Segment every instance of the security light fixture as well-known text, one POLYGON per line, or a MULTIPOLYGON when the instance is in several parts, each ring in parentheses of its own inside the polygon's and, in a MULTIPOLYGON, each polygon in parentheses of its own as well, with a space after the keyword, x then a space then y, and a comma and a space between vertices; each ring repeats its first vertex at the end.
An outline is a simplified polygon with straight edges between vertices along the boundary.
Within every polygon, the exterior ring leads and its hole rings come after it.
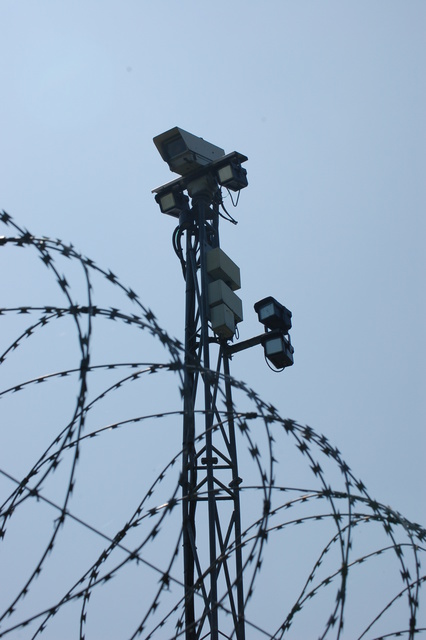
POLYGON ((294 363, 293 355, 294 351, 289 339, 280 333, 272 332, 268 332, 265 336, 263 343, 265 356, 277 369, 283 369, 293 365, 294 363))
POLYGON ((161 212, 172 216, 178 218, 182 212, 189 209, 189 198, 179 190, 164 190, 158 192, 155 196, 155 201, 159 204, 161 212))
POLYGON ((291 328, 292 324, 291 319, 293 314, 289 310, 274 298, 270 296, 255 303, 254 308, 258 315, 259 322, 263 324, 265 328, 270 330, 275 329, 281 329, 286 335, 291 328))
POLYGON ((224 150, 178 127, 174 127, 168 131, 153 138, 153 140, 162 158, 169 166, 170 170, 182 176, 185 176, 202 168, 225 155, 224 150))
POLYGON ((247 172, 239 163, 233 162, 228 162, 217 169, 217 177, 219 184, 233 191, 238 191, 248 186, 247 172))

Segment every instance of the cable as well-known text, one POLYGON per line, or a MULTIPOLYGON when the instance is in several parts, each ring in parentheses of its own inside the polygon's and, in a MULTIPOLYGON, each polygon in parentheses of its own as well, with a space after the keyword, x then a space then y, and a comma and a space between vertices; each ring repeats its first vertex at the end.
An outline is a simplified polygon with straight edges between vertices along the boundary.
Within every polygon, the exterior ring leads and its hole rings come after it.
MULTIPOLYGON (((222 190, 220 190, 218 197, 218 203, 226 214, 226 216, 224 216, 219 210, 218 212, 219 216, 235 225, 238 224, 238 220, 237 222, 233 217, 227 210, 225 206, 223 201, 222 190)), ((238 201, 234 204, 232 197, 228 189, 227 191, 231 198, 231 201, 234 207, 235 207, 238 201)))
POLYGON ((178 225, 173 232, 172 241, 173 248, 181 264, 182 271, 184 279, 186 280, 186 260, 185 262, 181 240, 182 242, 183 231, 182 226, 178 225))

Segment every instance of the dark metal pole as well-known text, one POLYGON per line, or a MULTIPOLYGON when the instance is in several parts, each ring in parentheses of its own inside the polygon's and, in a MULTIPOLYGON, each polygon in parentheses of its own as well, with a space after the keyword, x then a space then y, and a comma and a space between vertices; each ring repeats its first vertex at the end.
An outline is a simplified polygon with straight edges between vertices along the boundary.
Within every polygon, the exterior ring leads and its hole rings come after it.
POLYGON ((239 483, 232 401, 232 391, 229 374, 229 356, 226 352, 226 341, 220 341, 218 369, 216 373, 210 371, 209 305, 208 294, 207 252, 218 245, 218 214, 212 203, 217 185, 209 180, 197 184, 192 193, 191 225, 186 230, 186 263, 185 350, 182 487, 183 543, 185 599, 185 640, 199 640, 207 637, 211 640, 220 640, 218 594, 219 577, 224 581, 226 592, 221 597, 221 606, 229 606, 236 640, 244 640, 244 608, 239 491, 239 483), (200 539, 203 549, 199 555, 196 542, 196 508, 199 501, 207 503, 208 519, 208 541, 200 539), (196 434, 196 404, 198 383, 202 381, 204 396, 204 446, 200 437, 203 433, 196 434), (226 421, 222 420, 216 404, 221 365, 225 376, 226 421), (225 516, 218 507, 220 500, 231 500, 233 507, 231 517, 225 516), (226 550, 231 540, 234 535, 235 551, 233 561, 227 556, 226 550), (226 472, 230 473, 227 487, 219 476, 226 472), (199 598, 199 613, 197 614, 195 597, 199 598), (220 441, 216 443, 215 431, 220 441), (206 555, 209 563, 205 567, 206 555), (209 625, 208 636, 205 627, 209 625))
POLYGON ((239 498, 240 494, 240 485, 242 481, 238 473, 237 452, 235 434, 234 413, 232 399, 232 392, 230 376, 229 358, 227 354, 222 353, 223 363, 225 378, 225 388, 227 408, 231 459, 233 461, 232 472, 233 477, 232 481, 234 496, 234 513, 233 513, 235 533, 235 555, 236 577, 238 624, 236 631, 236 636, 237 640, 245 640, 244 608, 243 573, 242 555, 241 532, 240 502, 239 498))
POLYGON ((208 322, 207 269, 206 264, 206 215, 212 199, 208 194, 202 193, 194 198, 198 216, 200 255, 200 269, 201 291, 200 310, 202 357, 202 364, 204 371, 204 404, 205 410, 206 468, 208 500, 209 532, 210 582, 210 612, 211 640, 218 640, 217 580, 218 576, 217 565, 216 536, 216 508, 213 459, 213 435, 212 431, 213 417, 210 373, 210 364, 208 322))

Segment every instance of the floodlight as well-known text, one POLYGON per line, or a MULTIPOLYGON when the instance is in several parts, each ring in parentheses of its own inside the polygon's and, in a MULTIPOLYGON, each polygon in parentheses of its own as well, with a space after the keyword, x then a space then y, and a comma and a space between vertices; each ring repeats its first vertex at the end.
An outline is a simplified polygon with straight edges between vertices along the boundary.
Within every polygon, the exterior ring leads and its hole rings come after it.
POLYGON ((293 365, 294 361, 293 357, 294 349, 288 339, 281 334, 276 334, 275 332, 266 334, 263 343, 265 355, 268 360, 278 369, 282 369, 293 365))
POLYGON ((225 155, 224 150, 178 127, 174 127, 168 131, 153 138, 153 140, 163 160, 168 163, 170 170, 182 176, 186 176, 202 168, 225 155))
POLYGON ((292 323, 291 324, 292 313, 274 298, 270 296, 255 303, 254 308, 258 315, 259 322, 261 322, 268 329, 279 329, 287 333, 291 329, 292 323))
POLYGON ((238 191, 248 186, 247 172, 241 165, 234 162, 230 162, 218 168, 217 173, 217 177, 219 184, 233 191, 238 191))
POLYGON ((179 190, 165 190, 155 194, 155 201, 159 204, 161 212, 172 216, 178 218, 183 210, 189 210, 189 198, 179 190))

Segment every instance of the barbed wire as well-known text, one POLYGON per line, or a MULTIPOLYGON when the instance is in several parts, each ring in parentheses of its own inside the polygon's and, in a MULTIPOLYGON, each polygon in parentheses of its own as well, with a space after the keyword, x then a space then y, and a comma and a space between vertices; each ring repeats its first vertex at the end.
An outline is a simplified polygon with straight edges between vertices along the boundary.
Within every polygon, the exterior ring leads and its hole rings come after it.
MULTIPOLYGON (((37 287, 29 287, 36 304, 0 302, 4 344, 0 348, 0 405, 2 409, 0 483, 0 564, 3 577, 0 617, 0 638, 80 638, 184 638, 184 598, 181 551, 182 543, 180 461, 181 398, 183 391, 183 345, 164 331, 151 310, 109 270, 102 269, 70 245, 22 230, 4 210, 0 217, 8 234, 0 237, 0 254, 23 248, 40 258, 52 280, 51 305, 39 305, 37 287), (134 331, 150 357, 115 358, 115 344, 123 341, 125 351, 135 356, 134 331), (74 331, 57 350, 50 346, 58 337, 53 328, 66 320, 74 331), (76 361, 70 366, 47 369, 62 358, 76 361), (28 352, 28 345, 42 343, 44 352, 28 352), (98 283, 108 289, 98 297, 98 283), (79 286, 70 285, 76 277, 78 267, 79 286), (115 307, 109 304, 114 295, 119 299, 115 307), (106 326, 114 328, 112 340, 106 326)), ((372 498, 327 438, 308 427, 283 417, 244 382, 231 378, 234 397, 232 412, 225 399, 223 374, 199 370, 215 379, 225 408, 215 411, 213 430, 219 430, 232 418, 237 427, 240 475, 246 480, 240 485, 246 629, 250 638, 412 638, 426 633, 421 597, 425 574, 422 563, 426 540, 426 529, 372 498)), ((216 607, 228 615, 227 585, 221 567, 235 552, 235 542, 227 540, 215 565, 222 582, 216 607)), ((232 616, 223 616, 221 637, 233 638, 232 616)), ((195 598, 203 599, 204 582, 212 568, 208 567, 194 587, 195 598)), ((202 508, 197 526, 203 535, 202 508)), ((201 430, 196 441, 202 444, 206 434, 201 430)))

